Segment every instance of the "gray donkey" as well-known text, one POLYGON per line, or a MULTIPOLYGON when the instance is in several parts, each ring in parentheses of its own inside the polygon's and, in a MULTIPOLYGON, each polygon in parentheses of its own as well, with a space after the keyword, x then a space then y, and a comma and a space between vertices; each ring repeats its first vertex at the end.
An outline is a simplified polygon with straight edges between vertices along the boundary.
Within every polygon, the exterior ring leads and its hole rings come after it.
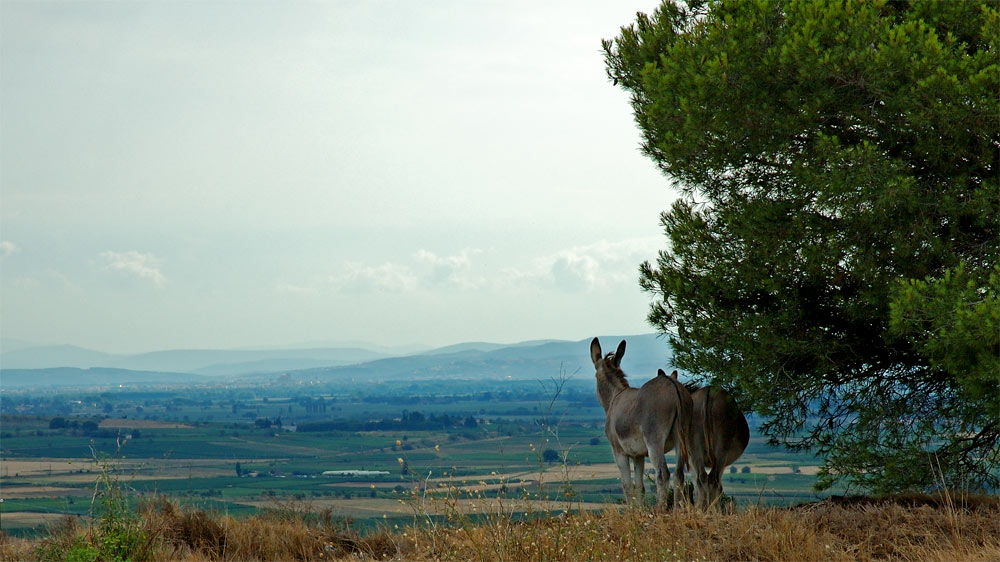
POLYGON ((676 448, 677 464, 673 483, 675 501, 683 499, 684 469, 688 461, 688 447, 687 443, 693 406, 689 391, 673 377, 669 377, 660 369, 656 377, 647 382, 640 388, 631 388, 620 365, 625 352, 626 343, 623 339, 614 353, 603 356, 598 337, 591 341, 590 354, 594 365, 598 398, 606 413, 606 433, 611 445, 615 461, 620 471, 626 501, 640 503, 645 490, 643 481, 644 459, 648 456, 656 469, 657 507, 665 506, 667 485, 671 475, 664 457, 665 451, 676 448))
POLYGON ((709 387, 699 388, 689 385, 693 402, 693 413, 691 423, 690 456, 695 484, 694 500, 698 507, 707 508, 714 506, 721 498, 722 490, 721 477, 725 468, 737 460, 743 453, 749 441, 749 428, 746 418, 729 393, 719 387, 709 387))

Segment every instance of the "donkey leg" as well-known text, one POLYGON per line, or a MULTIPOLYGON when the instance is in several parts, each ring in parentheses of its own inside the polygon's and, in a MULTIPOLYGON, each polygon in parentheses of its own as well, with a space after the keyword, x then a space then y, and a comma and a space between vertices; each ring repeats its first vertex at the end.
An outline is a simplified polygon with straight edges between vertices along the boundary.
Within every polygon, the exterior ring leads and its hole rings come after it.
POLYGON ((656 472, 656 491, 657 499, 656 503, 657 509, 663 509, 666 505, 666 491, 669 484, 670 472, 665 460, 663 443, 656 441, 647 441, 647 448, 651 463, 654 465, 656 472))
MULTIPOLYGON (((664 457, 664 452, 659 452, 658 457, 659 465, 656 472, 657 484, 657 506, 661 509, 668 507, 667 502, 667 490, 669 486, 671 475, 669 468, 664 457)), ((679 498, 678 493, 675 488, 674 502, 677 503, 679 498)))
POLYGON ((637 494, 637 503, 641 505, 643 502, 645 492, 644 479, 644 473, 645 457, 633 457, 633 486, 635 487, 637 494))
POLYGON ((685 488, 685 470, 689 461, 689 451, 685 451, 686 447, 682 447, 682 440, 686 440, 690 434, 689 428, 689 424, 676 423, 673 429, 673 443, 675 447, 676 461, 676 467, 673 480, 675 506, 688 505, 688 497, 685 488))
POLYGON ((673 477, 673 485, 675 502, 675 506, 685 505, 688 504, 687 500, 687 496, 685 488, 685 467, 688 459, 682 457, 678 451, 676 468, 673 477))
POLYGON ((620 473, 622 483, 623 491, 627 505, 631 504, 633 500, 632 484, 631 479, 631 472, 629 463, 629 459, 624 453, 614 452, 614 459, 620 473))
POLYGON ((711 472, 706 476, 705 491, 704 495, 705 499, 706 508, 710 508, 718 506, 722 498, 722 487, 721 478, 724 468, 719 466, 713 466, 711 472))
POLYGON ((695 492, 694 497, 695 505, 699 508, 704 509, 708 507, 708 475, 703 468, 694 467, 695 484, 694 489, 695 492))
POLYGON ((706 468, 711 468, 705 466, 705 450, 699 439, 694 439, 689 452, 689 466, 691 473, 693 484, 693 505, 703 509, 705 505, 707 478, 706 468))

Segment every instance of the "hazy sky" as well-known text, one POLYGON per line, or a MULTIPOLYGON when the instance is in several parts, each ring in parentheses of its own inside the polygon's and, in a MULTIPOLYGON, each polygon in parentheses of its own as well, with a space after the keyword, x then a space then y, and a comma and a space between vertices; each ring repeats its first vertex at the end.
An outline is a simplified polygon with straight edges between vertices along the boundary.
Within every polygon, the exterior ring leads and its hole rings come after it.
POLYGON ((599 43, 658 2, 458 2, 3 2, 0 14, 0 283, 2 337, 41 343, 70 343, 117 353, 187 347, 239 347, 351 341, 437 345, 474 340, 509 342, 540 338, 581 339, 594 335, 652 332, 645 320, 649 297, 638 289, 637 266, 665 245, 657 217, 676 196, 652 162, 642 156, 626 93, 608 83, 599 43))

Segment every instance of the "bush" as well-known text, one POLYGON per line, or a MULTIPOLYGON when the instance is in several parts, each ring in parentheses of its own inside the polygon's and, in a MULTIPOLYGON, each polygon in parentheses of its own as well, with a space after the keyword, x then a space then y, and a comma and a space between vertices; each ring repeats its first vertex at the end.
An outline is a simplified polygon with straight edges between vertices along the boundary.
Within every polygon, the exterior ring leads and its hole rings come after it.
POLYGON ((67 547, 51 543, 40 546, 35 555, 42 561, 65 562, 95 562, 99 559, 100 554, 97 548, 87 542, 83 536, 75 536, 67 547))
POLYGON ((81 532, 76 519, 68 515, 50 528, 48 536, 33 549, 32 553, 34 558, 43 562, 92 562, 96 561, 99 555, 98 551, 81 532))

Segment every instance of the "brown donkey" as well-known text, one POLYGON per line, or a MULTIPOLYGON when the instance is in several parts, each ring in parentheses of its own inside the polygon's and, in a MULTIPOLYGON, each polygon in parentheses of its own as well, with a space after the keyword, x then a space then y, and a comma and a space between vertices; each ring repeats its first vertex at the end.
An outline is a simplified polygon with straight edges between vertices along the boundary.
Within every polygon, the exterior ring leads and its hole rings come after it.
POLYGON ((724 469, 738 459, 744 451, 749 441, 749 428, 746 418, 729 393, 719 387, 710 387, 698 388, 689 386, 693 402, 693 413, 691 423, 691 438, 689 442, 691 466, 695 482, 694 499, 697 507, 706 508, 714 506, 722 496, 722 486, 721 479, 724 469))
POLYGON ((690 393, 674 377, 668 377, 661 369, 656 377, 639 388, 630 387, 620 366, 627 344, 623 339, 615 352, 604 357, 597 337, 591 341, 590 353, 594 364, 598 399, 606 413, 606 433, 611 445, 615 461, 621 473, 622 485, 628 503, 641 503, 644 492, 643 474, 645 457, 649 457, 656 470, 657 506, 662 508, 666 502, 666 489, 671 476, 664 457, 665 451, 676 448, 677 463, 673 483, 675 501, 683 499, 684 469, 688 461, 687 437, 693 408, 690 393))

